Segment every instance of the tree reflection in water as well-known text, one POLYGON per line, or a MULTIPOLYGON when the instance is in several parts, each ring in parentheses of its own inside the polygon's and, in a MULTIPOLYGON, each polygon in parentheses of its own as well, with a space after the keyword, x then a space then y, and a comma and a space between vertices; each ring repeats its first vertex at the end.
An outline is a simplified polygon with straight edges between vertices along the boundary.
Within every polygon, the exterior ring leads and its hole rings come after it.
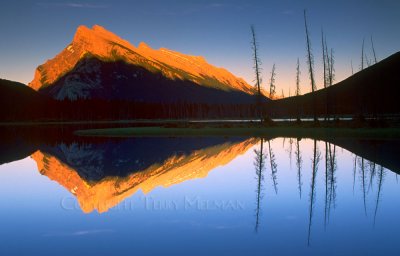
POLYGON ((264 140, 261 137, 260 142, 260 148, 254 150, 255 156, 254 164, 256 171, 257 188, 256 191, 256 207, 255 214, 256 218, 255 225, 255 231, 257 234, 259 226, 260 208, 260 204, 263 197, 263 192, 262 194, 263 187, 264 173, 265 167, 265 163, 267 156, 264 154, 263 149, 264 140))

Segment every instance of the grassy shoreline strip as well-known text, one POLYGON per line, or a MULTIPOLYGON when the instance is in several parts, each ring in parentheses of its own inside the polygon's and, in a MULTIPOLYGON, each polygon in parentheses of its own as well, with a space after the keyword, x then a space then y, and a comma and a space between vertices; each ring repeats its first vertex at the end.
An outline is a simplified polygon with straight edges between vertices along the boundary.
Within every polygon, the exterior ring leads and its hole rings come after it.
POLYGON ((108 137, 145 137, 150 136, 155 137, 159 136, 164 137, 195 136, 250 136, 255 137, 259 136, 276 137, 296 137, 327 138, 363 138, 368 139, 372 138, 379 139, 400 139, 400 128, 360 128, 356 129, 350 128, 327 128, 311 127, 307 128, 301 127, 231 127, 227 128, 219 127, 207 127, 197 128, 193 127, 185 128, 147 127, 126 127, 124 128, 111 128, 95 129, 79 130, 75 132, 76 135, 83 136, 108 137))

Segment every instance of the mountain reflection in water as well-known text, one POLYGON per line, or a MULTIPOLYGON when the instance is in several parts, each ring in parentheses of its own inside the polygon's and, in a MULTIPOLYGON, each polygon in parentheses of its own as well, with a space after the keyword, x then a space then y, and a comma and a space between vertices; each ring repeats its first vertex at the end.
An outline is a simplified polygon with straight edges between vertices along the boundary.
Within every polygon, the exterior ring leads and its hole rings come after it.
POLYGON ((95 210, 103 213, 140 189, 146 194, 158 186, 168 187, 194 178, 203 178, 216 167, 227 164, 239 155, 244 153, 257 142, 257 139, 234 139, 230 140, 224 139, 179 139, 157 138, 139 138, 137 139, 130 139, 118 142, 106 142, 98 144, 82 144, 74 143, 70 145, 61 144, 36 151, 31 157, 37 162, 39 171, 51 179, 56 181, 76 196, 83 211, 88 212, 95 210))
MULTIPOLYGON (((282 227, 282 233, 289 228, 277 218, 282 215, 296 227, 295 223, 302 223, 303 245, 312 246, 320 240, 320 235, 332 229, 338 219, 343 219, 343 208, 351 215, 359 210, 362 216, 354 215, 354 219, 367 218, 372 227, 380 223, 380 216, 389 214, 387 209, 380 210, 382 204, 392 205, 393 211, 397 211, 392 193, 397 185, 400 163, 398 159, 400 142, 395 140, 374 140, 342 139, 318 140, 310 138, 277 138, 205 137, 104 139, 94 139, 69 136, 12 136, 8 134, 2 141, 0 160, 2 164, 29 157, 35 161, 38 171, 44 176, 60 185, 73 197, 84 214, 109 214, 110 210, 139 193, 146 197, 159 193, 166 193, 171 188, 201 178, 207 186, 202 186, 201 191, 210 191, 211 202, 218 208, 225 203, 219 199, 222 191, 227 190, 235 196, 222 207, 228 208, 236 203, 246 211, 250 208, 251 218, 244 218, 243 222, 250 226, 254 233, 261 237, 282 227), (218 179, 227 186, 214 187, 213 183, 221 170, 233 167, 241 173, 238 181, 234 181, 230 175, 234 176, 239 174, 226 173, 218 179), (293 209, 293 215, 277 212, 282 206, 293 209), (156 188, 166 188, 155 193, 156 188), (353 204, 349 205, 351 197, 353 204)), ((190 196, 200 193, 200 188, 189 185, 185 189, 190 196)), ((210 222, 215 213, 207 212, 210 222)), ((395 227, 399 223, 392 223, 395 227)), ((176 194, 171 201, 176 199, 176 194)))

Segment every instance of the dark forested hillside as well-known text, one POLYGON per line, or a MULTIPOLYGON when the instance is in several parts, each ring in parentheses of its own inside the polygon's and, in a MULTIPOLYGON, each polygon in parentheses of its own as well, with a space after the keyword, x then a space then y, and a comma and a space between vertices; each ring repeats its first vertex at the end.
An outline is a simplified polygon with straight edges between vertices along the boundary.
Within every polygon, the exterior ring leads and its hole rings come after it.
POLYGON ((0 121, 19 120, 35 120, 41 117, 44 112, 49 105, 51 100, 46 97, 42 96, 35 91, 24 84, 7 80, 0 79, 0 121))
POLYGON ((319 116, 332 115, 353 115, 374 116, 400 113, 400 78, 399 74, 400 68, 400 51, 384 60, 357 73, 343 81, 325 89, 318 90, 314 93, 309 93, 302 96, 286 98, 274 101, 270 107, 271 115, 280 117, 285 116, 296 116, 298 112, 302 116, 312 116, 314 112, 314 107, 319 116))
POLYGON ((139 99, 133 100, 84 99, 76 100, 64 100, 58 101, 37 92, 23 84, 6 80, 0 80, 0 119, 2 122, 25 121, 44 121, 107 120, 132 119, 165 119, 172 118, 176 119, 197 118, 244 118, 255 117, 256 113, 256 109, 254 103, 250 102, 244 103, 232 101, 231 103, 221 100, 221 104, 217 102, 208 104, 204 103, 181 100, 173 102, 147 102, 139 99))

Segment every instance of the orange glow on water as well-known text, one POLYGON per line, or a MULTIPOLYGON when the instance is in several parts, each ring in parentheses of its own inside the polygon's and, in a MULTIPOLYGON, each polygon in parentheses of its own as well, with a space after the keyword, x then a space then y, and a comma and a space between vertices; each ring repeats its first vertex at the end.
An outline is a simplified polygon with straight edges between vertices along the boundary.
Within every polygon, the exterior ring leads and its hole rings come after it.
POLYGON ((208 173, 217 167, 222 166, 227 164, 239 155, 244 154, 259 141, 253 138, 239 143, 226 143, 193 152, 189 155, 177 156, 172 156, 163 163, 156 163, 144 170, 139 172, 132 171, 132 173, 126 177, 107 177, 98 182, 92 182, 82 179, 76 171, 55 157, 44 153, 40 151, 35 152, 31 157, 36 161, 40 173, 57 182, 69 191, 76 197, 83 212, 88 213, 97 210, 99 213, 106 212, 111 208, 117 205, 125 199, 135 194, 138 190, 142 190, 146 194, 150 193, 155 187, 168 187, 188 180, 207 177, 208 173))

